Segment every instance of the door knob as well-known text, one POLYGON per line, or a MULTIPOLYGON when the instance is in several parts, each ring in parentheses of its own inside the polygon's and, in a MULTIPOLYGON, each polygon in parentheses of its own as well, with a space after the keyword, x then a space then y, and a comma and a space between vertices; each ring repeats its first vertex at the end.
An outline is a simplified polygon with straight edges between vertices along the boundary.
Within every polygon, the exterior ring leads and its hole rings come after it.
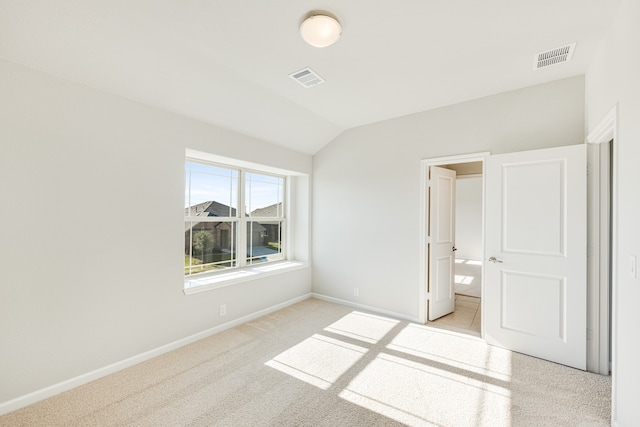
POLYGON ((503 263, 503 261, 502 260, 498 260, 498 259, 494 257, 490 257, 488 260, 489 262, 494 263, 503 263))

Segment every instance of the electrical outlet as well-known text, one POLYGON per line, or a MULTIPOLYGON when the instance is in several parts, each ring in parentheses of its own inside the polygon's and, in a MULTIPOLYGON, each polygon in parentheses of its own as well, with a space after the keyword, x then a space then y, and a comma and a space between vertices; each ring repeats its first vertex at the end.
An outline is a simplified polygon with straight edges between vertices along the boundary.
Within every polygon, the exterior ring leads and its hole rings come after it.
POLYGON ((354 296, 358 297, 359 295, 359 288, 354 288, 353 292, 354 296))
POLYGON ((220 311, 220 316, 225 316, 227 313, 227 308, 226 304, 225 304, 220 305, 219 313, 220 311))

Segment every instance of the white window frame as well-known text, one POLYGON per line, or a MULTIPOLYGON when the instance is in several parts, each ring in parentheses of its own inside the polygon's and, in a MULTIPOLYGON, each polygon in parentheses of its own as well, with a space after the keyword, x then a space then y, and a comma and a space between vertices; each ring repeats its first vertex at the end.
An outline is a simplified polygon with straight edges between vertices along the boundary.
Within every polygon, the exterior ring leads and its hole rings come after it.
POLYGON ((289 176, 284 174, 226 163, 210 161, 187 155, 184 163, 196 163, 238 171, 237 200, 236 217, 204 217, 184 216, 185 222, 234 222, 237 231, 236 242, 236 254, 235 265, 221 270, 184 275, 184 294, 190 294, 231 285, 253 279, 258 275, 262 277, 304 267, 308 264, 289 259, 288 253, 289 231, 288 211, 290 202, 289 181, 289 176), (283 179, 283 194, 281 216, 271 217, 252 217, 246 213, 246 197, 245 190, 247 173, 254 173, 283 179), (252 264, 247 264, 247 232, 248 224, 253 221, 277 221, 281 223, 281 254, 278 259, 252 264))

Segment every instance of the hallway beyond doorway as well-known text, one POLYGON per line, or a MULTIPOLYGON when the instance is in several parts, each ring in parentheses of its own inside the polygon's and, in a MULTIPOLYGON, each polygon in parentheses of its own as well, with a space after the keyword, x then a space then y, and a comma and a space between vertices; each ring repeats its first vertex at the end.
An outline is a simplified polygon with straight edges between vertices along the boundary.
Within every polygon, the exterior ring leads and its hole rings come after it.
POLYGON ((481 280, 482 262, 483 261, 457 258, 455 261, 455 293, 459 295, 464 295, 479 298, 481 297, 481 280))

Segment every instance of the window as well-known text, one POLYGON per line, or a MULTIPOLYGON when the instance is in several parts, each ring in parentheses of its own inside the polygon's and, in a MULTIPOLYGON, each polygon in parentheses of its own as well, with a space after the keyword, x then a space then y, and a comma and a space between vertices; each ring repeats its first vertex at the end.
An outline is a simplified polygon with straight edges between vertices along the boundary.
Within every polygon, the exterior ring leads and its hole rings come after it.
POLYGON ((283 237, 285 226, 285 209, 284 200, 286 177, 282 176, 196 161, 188 159, 185 166, 185 219, 184 268, 185 276, 251 265, 285 259, 283 237))

